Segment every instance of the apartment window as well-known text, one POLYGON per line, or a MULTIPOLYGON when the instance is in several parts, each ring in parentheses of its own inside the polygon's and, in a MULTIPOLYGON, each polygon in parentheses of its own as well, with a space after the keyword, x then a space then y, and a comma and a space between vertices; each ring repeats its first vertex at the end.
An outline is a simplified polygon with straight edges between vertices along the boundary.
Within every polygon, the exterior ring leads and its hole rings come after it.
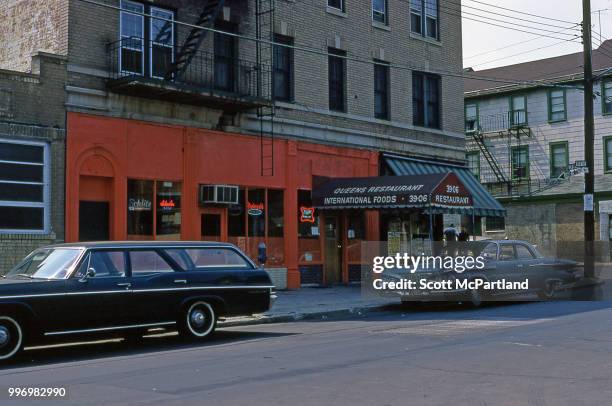
POLYGON ((327 3, 328 7, 332 8, 337 9, 343 12, 345 11, 345 5, 344 0, 328 0, 327 3))
POLYGON ((410 3, 411 25, 411 31, 416 34, 435 39, 439 39, 439 15, 438 0, 411 0, 410 3))
POLYGON ((480 179, 480 153, 476 151, 475 152, 471 152, 467 153, 467 157, 466 155, 468 167, 474 176, 478 179, 480 179))
MULTIPOLYGON (((273 95, 275 100, 288 101, 292 101, 293 85, 293 50, 292 48, 279 45, 274 45, 273 70, 273 95)), ((293 38, 280 35, 275 35, 275 42, 286 45, 293 46, 293 38)))
MULTIPOLYGON (((219 33, 215 33, 214 38, 214 85, 217 90, 232 92, 235 90, 235 86, 237 49, 237 41, 236 37, 219 33)), ((234 32, 236 27, 232 24, 224 24, 220 23, 214 27, 227 32, 234 32)))
POLYGON ((604 81, 602 84, 602 99, 603 113, 604 115, 608 114, 612 114, 612 81, 604 81))
POLYGON ((145 9, 143 4, 136 3, 129 1, 121 0, 120 31, 120 38, 121 42, 120 55, 120 72, 143 75, 144 73, 144 33, 145 29, 144 22, 144 16, 134 13, 144 13, 145 9))
POLYGON ((527 97, 524 95, 520 95, 516 96, 512 96, 510 99, 510 123, 512 127, 526 125, 528 121, 527 118, 527 97))
POLYGON ((329 106, 330 110, 344 112, 346 111, 346 93, 345 89, 346 73, 346 52, 332 48, 328 49, 330 54, 328 63, 329 65, 329 106))
POLYGON ((549 122, 555 122, 564 121, 567 119, 566 102, 566 95, 565 90, 553 90, 549 91, 548 96, 548 112, 549 122))
POLYGON ((157 7, 149 6, 140 3, 127 0, 122 0, 120 18, 120 37, 121 43, 119 57, 119 68, 121 73, 126 74, 149 75, 155 78, 164 78, 167 71, 174 60, 174 44, 175 40, 174 23, 174 12, 157 7), (148 52, 148 64, 145 64, 145 56, 148 52), (150 14, 150 17, 146 17, 142 14, 150 14))
POLYGON ((505 218, 503 217, 486 217, 485 223, 486 225, 486 231, 504 231, 505 229, 505 218))
POLYGON ((479 121, 478 117, 479 113, 478 104, 465 104, 465 127, 466 133, 470 133, 474 132, 478 129, 479 121))
POLYGON ((149 29, 150 35, 150 69, 152 77, 160 78, 164 78, 168 70, 174 61, 174 13, 170 11, 151 6, 150 11, 151 16, 149 29))
POLYGON ((550 173, 551 171, 550 178, 556 178, 560 176, 566 172, 569 164, 569 155, 568 142, 558 142, 550 144, 550 173))
POLYGON ((48 147, 45 143, 25 142, 17 142, 5 140, 0 140, 0 233, 43 233, 48 231, 48 221, 49 201, 48 197, 49 169, 48 147))
POLYGON ((372 0, 372 18, 374 22, 380 23, 385 25, 388 23, 387 8, 387 0, 372 0))
POLYGON ((379 119, 388 120, 389 118, 389 82, 390 70, 388 65, 378 62, 374 66, 374 81, 375 103, 375 117, 379 119))
POLYGON ((605 160, 605 172, 612 172, 612 137, 605 137, 603 140, 604 144, 605 160))
POLYGON ((440 76, 432 75, 415 72, 413 74, 413 125, 430 128, 440 128, 440 76))
POLYGON ((527 146, 513 147, 511 153, 512 177, 515 180, 524 180, 529 178, 529 151, 527 146))

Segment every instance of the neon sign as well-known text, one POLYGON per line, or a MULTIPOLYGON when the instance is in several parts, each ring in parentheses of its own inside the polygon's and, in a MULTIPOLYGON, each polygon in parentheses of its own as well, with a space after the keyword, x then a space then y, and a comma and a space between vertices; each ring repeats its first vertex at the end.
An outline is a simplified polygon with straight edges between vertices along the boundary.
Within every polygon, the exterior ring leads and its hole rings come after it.
POLYGON ((300 212, 301 214, 300 218, 300 222, 305 223, 315 223, 315 209, 312 207, 300 207, 300 212))
POLYGON ((264 209, 265 209, 264 203, 255 203, 247 202, 247 211, 250 216, 260 216, 264 213, 264 209))
POLYGON ((159 206, 163 209, 171 209, 176 207, 176 203, 171 199, 164 199, 159 202, 159 206))

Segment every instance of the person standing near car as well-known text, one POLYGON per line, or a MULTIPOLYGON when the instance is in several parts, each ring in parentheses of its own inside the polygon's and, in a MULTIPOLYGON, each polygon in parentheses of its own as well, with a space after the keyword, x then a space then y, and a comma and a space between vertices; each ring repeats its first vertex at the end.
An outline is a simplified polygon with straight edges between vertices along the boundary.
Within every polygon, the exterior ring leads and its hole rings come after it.
POLYGON ((443 233, 444 233, 444 237, 446 242, 447 254, 448 255, 456 256, 456 244, 459 234, 454 224, 451 224, 450 227, 446 228, 443 233))

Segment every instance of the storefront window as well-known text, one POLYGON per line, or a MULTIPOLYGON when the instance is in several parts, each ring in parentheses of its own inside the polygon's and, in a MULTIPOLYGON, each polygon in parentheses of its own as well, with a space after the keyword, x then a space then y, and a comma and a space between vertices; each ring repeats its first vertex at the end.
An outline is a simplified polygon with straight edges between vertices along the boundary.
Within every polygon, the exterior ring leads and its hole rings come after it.
POLYGON ((297 215, 298 225, 298 251, 300 263, 321 263, 322 259, 319 223, 319 214, 317 210, 312 207, 311 191, 298 190, 298 211, 297 215))
POLYGON ((349 263, 361 263, 361 244, 365 238, 365 213, 361 212, 352 212, 347 215, 347 227, 348 257, 349 263))
POLYGON ((154 182, 141 180, 128 180, 128 228, 127 232, 129 240, 144 240, 153 239, 153 196, 154 182))
POLYGON ((267 221, 268 225, 267 234, 267 242, 269 262, 270 265, 280 265, 284 263, 284 192, 281 190, 272 190, 268 189, 267 194, 267 221))
POLYGON ((245 190, 240 187, 238 195, 238 204, 233 204, 228 207, 228 237, 243 237, 246 235, 245 216, 245 190))
POLYGON ((171 240, 180 239, 181 229, 181 182, 138 180, 128 180, 128 221, 127 232, 129 240, 151 240, 156 239, 171 240))
POLYGON ((156 235, 157 239, 176 240, 180 239, 181 227, 181 184, 177 182, 158 181, 156 184, 156 235))
POLYGON ((265 189, 249 189, 248 194, 247 208, 248 222, 248 233, 249 237, 265 237, 265 212, 266 208, 265 203, 265 189))
POLYGON ((268 237, 284 237, 284 192, 281 190, 268 190, 268 216, 267 214, 268 222, 268 237))

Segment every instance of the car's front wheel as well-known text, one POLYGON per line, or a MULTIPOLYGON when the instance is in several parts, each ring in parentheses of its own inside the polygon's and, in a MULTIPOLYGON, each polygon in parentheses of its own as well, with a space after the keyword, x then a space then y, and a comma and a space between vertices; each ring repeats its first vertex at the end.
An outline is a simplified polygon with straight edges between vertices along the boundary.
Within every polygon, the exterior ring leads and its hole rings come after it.
POLYGON ((213 308, 209 303, 203 301, 199 301, 193 303, 186 307, 186 311, 184 311, 179 321, 179 332, 186 337, 201 339, 210 335, 214 332, 216 325, 217 317, 213 308))
POLYGON ((0 316, 0 361, 7 360, 13 357, 18 353, 19 353, 23 346, 23 331, 19 323, 14 318, 6 316, 0 316))

